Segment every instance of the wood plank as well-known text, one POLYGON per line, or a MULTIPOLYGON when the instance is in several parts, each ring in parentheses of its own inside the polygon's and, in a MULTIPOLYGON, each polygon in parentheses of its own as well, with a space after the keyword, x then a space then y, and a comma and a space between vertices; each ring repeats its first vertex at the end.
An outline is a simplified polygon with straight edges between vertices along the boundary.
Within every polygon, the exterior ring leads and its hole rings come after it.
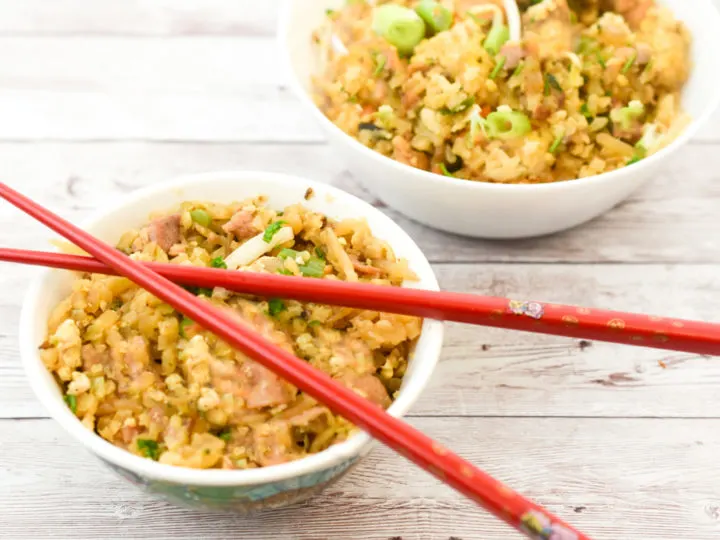
MULTIPOLYGON (((643 263, 667 262, 720 263, 720 223, 717 218, 717 209, 720 205, 720 153, 715 146, 695 144, 685 148, 652 183, 605 216, 574 230, 544 238, 520 241, 484 241, 458 237, 431 230, 405 218, 389 208, 381 208, 410 233, 432 262, 643 263)), ((362 187, 361 178, 354 178, 328 146, 321 145, 220 144, 75 143, 17 144, 0 144, 0 161, 11 174, 6 180, 70 219, 80 220, 89 212, 134 189, 170 179, 175 175, 225 169, 246 169, 288 172, 334 184, 380 207, 383 203, 362 187)), ((48 234, 44 228, 18 215, 14 209, 0 204, 0 231, 13 231, 2 238, 4 245, 44 247, 48 234)))
MULTIPOLYGON (((431 386, 413 410, 416 415, 627 417, 715 417, 719 414, 710 404, 720 401, 720 361, 696 356, 598 343, 586 344, 567 339, 450 324, 441 361, 431 386)), ((715 265, 671 266, 649 265, 497 265, 444 265, 435 266, 444 289, 602 307, 707 320, 720 320, 714 299, 720 292, 720 278, 715 265)), ((45 412, 31 394, 21 370, 17 342, 17 321, 21 297, 29 276, 27 269, 5 265, 0 276, 0 319, 5 321, 0 336, 0 418, 46 416, 45 412)))
POLYGON ((0 35, 55 36, 104 35, 162 36, 166 37, 192 35, 272 35, 275 29, 280 0, 264 0, 257 2, 250 0, 167 0, 106 0, 102 2, 91 0, 0 0, 0 12, 4 15, 0 20, 0 35))
MULTIPOLYGON (((3 536, 19 540, 44 537, 63 538, 238 538, 308 540, 348 540, 357 538, 419 540, 441 539, 490 540, 520 537, 423 472, 381 447, 374 451, 365 464, 317 498, 301 506, 248 517, 197 513, 171 507, 135 490, 104 469, 50 420, 0 422, 0 439, 5 463, 0 469, 0 503, 6 516, 14 516, 3 524, 3 536)), ((720 445, 720 420, 640 420, 425 418, 412 420, 414 425, 442 441, 495 476, 553 510, 596 539, 641 538, 645 540, 693 539, 702 540, 717 538, 719 528, 716 477, 707 471, 715 468, 720 445)))
MULTIPOLYGON (((278 62, 273 37, 194 36, 171 39, 108 37, 0 37, 0 47, 5 54, 0 70, 0 140, 98 140, 213 141, 282 141, 322 142, 325 137, 316 123, 287 89, 286 81, 278 62)), ((700 141, 720 141, 720 122, 712 120, 696 139, 700 141)))

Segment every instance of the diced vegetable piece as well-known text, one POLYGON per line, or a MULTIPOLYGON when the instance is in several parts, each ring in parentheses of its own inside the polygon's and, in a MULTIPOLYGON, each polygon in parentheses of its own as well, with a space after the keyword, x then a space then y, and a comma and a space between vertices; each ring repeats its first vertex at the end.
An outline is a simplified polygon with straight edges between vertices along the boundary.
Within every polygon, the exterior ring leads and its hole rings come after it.
POLYGON ((493 55, 497 55, 502 47, 510 38, 509 28, 505 24, 497 23, 492 26, 483 45, 488 52, 493 55))
POLYGON ((510 139, 520 137, 530 132, 532 128, 529 118, 523 113, 518 111, 497 111, 489 114, 485 120, 484 127, 487 136, 492 139, 510 139))
POLYGON ((160 454, 159 450, 159 446, 157 442, 153 440, 145 439, 137 439, 137 445, 138 449, 142 452, 144 456, 154 460, 158 459, 160 454))
POLYGON ((496 58, 496 62, 495 66, 490 74, 490 79, 495 79, 500 72, 503 68, 506 62, 506 57, 503 55, 501 55, 496 58))
POLYGON ((621 71, 622 74, 626 74, 631 68, 634 64, 637 58, 637 52, 633 52, 633 54, 628 58, 623 67, 621 71))
POLYGON ((472 95, 462 101, 457 105, 453 107, 445 107, 439 110, 440 114, 446 115, 457 114, 466 110, 470 107, 475 103, 475 99, 472 95))
POLYGON ((250 264, 273 249, 277 246, 294 239, 293 229, 288 226, 282 226, 276 231, 274 226, 270 233, 268 231, 272 225, 264 232, 248 240, 226 257, 225 262, 228 268, 233 270, 250 264), (269 242, 264 239, 269 237, 269 242))
POLYGON ((217 437, 226 442, 229 442, 232 436, 231 429, 229 428, 224 428, 224 429, 219 432, 218 431, 217 437))
POLYGON ((299 268, 304 277, 313 277, 317 278, 323 276, 326 264, 323 260, 315 257, 311 257, 305 265, 299 265, 299 268))
POLYGON ((452 12, 437 2, 430 0, 422 0, 419 5, 415 8, 416 13, 421 17, 431 32, 435 34, 447 30, 452 26, 453 18, 452 12))
POLYGON ((376 77, 382 73, 386 65, 387 61, 387 56, 381 53, 374 52, 372 56, 375 67, 372 75, 376 77))
POLYGON ((645 128, 642 136, 640 140, 636 143, 635 147, 645 153, 650 152, 657 140, 657 124, 648 124, 645 128))
POLYGON ((204 227, 208 227, 212 221, 210 216, 207 211, 201 209, 197 209, 190 212, 191 217, 193 221, 204 227))
POLYGON ((554 75, 550 73, 545 74, 544 94, 548 97, 553 89, 559 92, 563 92, 562 88, 554 75))
POLYGON ((632 125, 633 120, 640 118, 644 114, 645 109, 642 103, 635 100, 636 101, 631 101, 627 107, 623 107, 619 109, 613 109, 610 113, 610 119, 615 123, 620 125, 624 129, 629 129, 632 125))
POLYGON ((454 175, 447 170, 447 168, 444 163, 440 163, 439 166, 440 169, 443 175, 449 177, 454 177, 454 175))
POLYGON ((216 257, 211 260, 211 267, 215 268, 226 269, 227 269, 227 265, 222 257, 216 257))
POLYGON ((403 55, 411 55, 416 45, 424 39, 426 30, 424 21, 414 10, 395 4, 384 4, 375 8, 373 19, 373 29, 375 33, 381 36, 397 48, 398 52, 403 55))
POLYGON ((274 236, 282 227, 287 222, 281 221, 276 221, 278 222, 271 223, 265 230, 263 234, 263 241, 267 243, 271 242, 274 236))
POLYGON ((274 316, 279 315, 278 314, 286 309, 284 302, 280 299, 275 298, 268 301, 268 311, 269 315, 274 316))
POLYGON ((64 400, 72 412, 75 414, 77 413, 77 397, 74 395, 69 394, 64 396, 64 400))
POLYGON ((563 132, 557 136, 551 145, 549 149, 549 153, 553 154, 557 151, 559 147, 562 143, 564 139, 565 135, 565 133, 563 132))
POLYGON ((287 248, 283 248, 278 254, 278 258, 284 259, 289 258, 294 260, 301 253, 297 251, 292 249, 287 248))
POLYGON ((194 322, 189 318, 185 316, 183 316, 183 318, 180 323, 179 326, 179 333, 181 337, 186 338, 186 331, 185 331, 187 327, 194 324, 194 322))

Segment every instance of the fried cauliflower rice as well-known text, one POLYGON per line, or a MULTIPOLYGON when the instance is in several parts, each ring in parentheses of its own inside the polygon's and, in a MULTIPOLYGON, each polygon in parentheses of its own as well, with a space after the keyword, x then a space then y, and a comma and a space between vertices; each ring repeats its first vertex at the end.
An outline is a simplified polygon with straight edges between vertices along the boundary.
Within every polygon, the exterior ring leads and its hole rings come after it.
MULTIPOLYGON (((247 469, 283 463, 314 453, 346 439, 355 427, 291 385, 237 351, 125 278, 85 273, 73 282, 71 294, 54 309, 48 323, 48 338, 41 348, 42 360, 64 390, 66 403, 83 424, 111 443, 133 453, 171 465, 195 468, 247 469)), ((263 196, 237 204, 185 203, 176 211, 155 216, 146 226, 123 234, 116 247, 137 260, 226 268, 230 271, 277 273, 319 279, 357 281, 393 286, 416 279, 405 260, 397 259, 389 245, 373 236, 365 220, 347 219, 337 223, 298 204, 277 212, 269 208, 263 196)), ((387 408, 399 389, 414 344, 421 331, 422 320, 418 318, 280 299, 262 299, 218 288, 192 290, 207 301, 228 311, 237 319, 380 406, 387 408)))
POLYGON ((322 66, 313 81, 314 100, 323 113, 341 129, 375 151, 407 165, 457 178, 496 183, 543 183, 587 177, 631 165, 669 144, 690 122, 681 109, 680 93, 689 75, 691 38, 685 26, 653 0, 519 1, 522 12, 522 42, 509 42, 501 0, 376 0, 349 0, 341 10, 328 10, 325 23, 313 34, 322 66), (417 43, 408 43, 408 34, 427 21, 417 43), (387 29, 392 17, 406 24, 404 33, 387 29))

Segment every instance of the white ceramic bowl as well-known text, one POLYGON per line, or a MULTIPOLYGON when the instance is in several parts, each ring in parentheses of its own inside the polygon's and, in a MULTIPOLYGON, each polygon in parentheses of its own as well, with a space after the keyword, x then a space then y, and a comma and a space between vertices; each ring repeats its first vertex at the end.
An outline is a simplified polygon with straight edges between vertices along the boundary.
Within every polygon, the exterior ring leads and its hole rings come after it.
MULTIPOLYGON (((196 470, 164 465, 134 455, 113 445, 86 429, 67 407, 59 389, 38 355, 38 347, 45 340, 47 323, 52 308, 69 294, 74 275, 67 271, 46 270, 32 283, 22 310, 19 341, 24 367, 34 392, 49 412, 77 441, 121 475, 136 484, 171 501, 209 509, 229 509, 242 512, 285 505, 303 500, 316 493, 338 478, 370 451, 371 438, 361 433, 318 454, 285 464, 252 470, 196 470)), ((365 217, 375 235, 387 241, 399 256, 406 258, 420 280, 407 286, 438 290, 438 284, 429 263, 413 240, 393 221, 360 199, 330 186, 287 175, 251 171, 245 172, 217 172, 188 176, 133 193, 112 208, 98 212, 83 224, 85 230, 110 243, 117 241, 122 232, 146 222, 151 212, 164 209, 186 200, 206 200, 226 203, 262 194, 269 195, 269 205, 278 208, 299 202, 312 209, 334 218, 365 217), (304 202, 304 195, 311 186, 316 196, 304 202)), ((438 321, 426 320, 399 395, 387 412, 398 418, 406 413, 427 385, 439 358, 443 335, 443 325, 438 321)))
POLYGON ((720 94, 720 17, 711 0, 659 0, 686 23, 693 35, 694 45, 692 50, 693 72, 683 94, 683 105, 694 121, 680 137, 665 149, 633 166, 581 180, 539 185, 508 185, 466 181, 437 175, 402 164, 373 151, 346 134, 325 117, 313 102, 309 94, 311 74, 316 73, 316 56, 311 41, 311 33, 325 17, 325 8, 339 8, 345 0, 285 0, 280 19, 279 36, 282 60, 290 86, 309 112, 323 128, 333 149, 342 156, 351 172, 385 202, 410 218, 432 227, 457 234, 486 238, 521 238, 549 234, 579 225, 611 209, 663 169, 669 157, 690 139, 716 108, 720 94))

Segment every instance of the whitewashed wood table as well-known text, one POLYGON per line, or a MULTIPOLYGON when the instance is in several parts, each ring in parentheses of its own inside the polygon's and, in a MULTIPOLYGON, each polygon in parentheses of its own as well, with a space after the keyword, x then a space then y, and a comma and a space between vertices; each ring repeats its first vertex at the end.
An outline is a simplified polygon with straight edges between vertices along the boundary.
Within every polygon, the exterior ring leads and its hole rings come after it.
MULTIPOLYGON (((121 194, 180 173, 237 168, 261 168, 295 172, 338 185, 379 206, 409 231, 432 261, 444 288, 720 321, 720 218, 720 128, 711 125, 677 156, 655 182, 603 218, 576 230, 548 238, 517 242, 483 242, 443 235, 408 221, 368 194, 328 149, 320 132, 290 95, 278 71, 274 47, 276 0, 0 0, 0 161, 3 179, 74 221, 121 194)), ((702 357, 450 325, 442 359, 433 384, 412 412, 411 422, 599 539, 719 539, 720 535, 720 361, 702 357)), ((59 429, 32 395, 21 369, 17 343, 18 315, 33 269, 2 265, 0 279, 0 538, 161 538, 487 540, 515 537, 512 532, 413 466, 381 447, 351 476, 303 506, 249 518, 197 514, 160 503, 114 477, 59 429)), ((16 247, 47 248, 48 232, 6 205, 0 205, 1 245, 16 247)))

